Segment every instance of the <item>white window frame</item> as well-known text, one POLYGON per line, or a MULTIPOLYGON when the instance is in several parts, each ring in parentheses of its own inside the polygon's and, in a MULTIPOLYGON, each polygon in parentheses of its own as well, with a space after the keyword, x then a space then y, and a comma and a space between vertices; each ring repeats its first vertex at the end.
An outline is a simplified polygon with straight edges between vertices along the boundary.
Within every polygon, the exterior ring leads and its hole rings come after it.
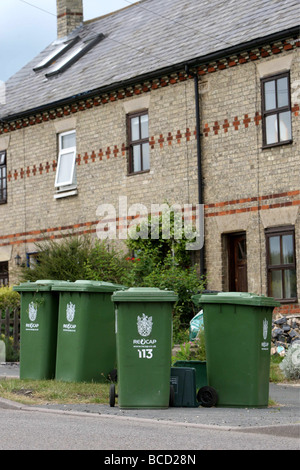
POLYGON ((67 149, 62 149, 62 138, 67 135, 75 134, 76 137, 76 130, 65 132, 59 134, 59 153, 57 166, 56 173, 55 184, 55 188, 64 189, 62 190, 72 189, 76 188, 77 184, 76 183, 76 166, 75 168, 76 162, 76 146, 65 148, 67 149), (59 181, 59 175, 62 159, 65 154, 73 154, 72 157, 71 167, 69 172, 70 178, 64 181, 63 182, 59 181))

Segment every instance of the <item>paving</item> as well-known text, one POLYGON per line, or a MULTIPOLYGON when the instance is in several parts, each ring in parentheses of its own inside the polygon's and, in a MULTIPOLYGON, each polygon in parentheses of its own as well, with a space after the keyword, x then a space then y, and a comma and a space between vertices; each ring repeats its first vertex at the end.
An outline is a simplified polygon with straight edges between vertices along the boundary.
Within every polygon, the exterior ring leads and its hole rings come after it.
MULTIPOLYGON (((34 406, 30 405, 23 405, 0 398, 0 408, 7 407, 26 410, 31 409, 38 409, 46 412, 63 413, 68 413, 85 416, 89 414, 96 416, 102 416, 121 417, 129 419, 137 419, 161 421, 166 421, 187 426, 204 427, 217 427, 248 432, 259 432, 300 438, 300 384, 276 384, 270 383, 269 396, 276 404, 267 408, 233 408, 217 407, 207 408, 201 407, 189 408, 171 407, 165 410, 151 409, 138 409, 132 410, 119 408, 117 402, 115 408, 108 405, 92 404, 50 404, 34 406)), ((19 364, 1 363, 0 368, 0 379, 19 377, 19 364)))

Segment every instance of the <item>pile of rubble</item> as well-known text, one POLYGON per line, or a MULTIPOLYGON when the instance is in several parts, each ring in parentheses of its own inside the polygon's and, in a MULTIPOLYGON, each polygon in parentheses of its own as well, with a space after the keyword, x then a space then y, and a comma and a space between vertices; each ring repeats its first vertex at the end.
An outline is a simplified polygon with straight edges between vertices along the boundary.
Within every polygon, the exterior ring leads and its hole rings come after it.
POLYGON ((276 318, 275 316, 272 322, 272 343, 271 354, 279 353, 283 357, 291 344, 296 343, 300 343, 300 315, 280 315, 276 318))

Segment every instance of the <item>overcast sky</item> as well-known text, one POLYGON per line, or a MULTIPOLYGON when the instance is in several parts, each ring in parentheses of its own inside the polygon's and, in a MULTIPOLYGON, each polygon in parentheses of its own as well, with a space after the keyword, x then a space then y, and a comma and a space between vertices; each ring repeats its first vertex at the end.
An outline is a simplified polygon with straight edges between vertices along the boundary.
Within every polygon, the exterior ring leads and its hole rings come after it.
MULTIPOLYGON (((31 60, 56 38, 56 0, 0 0, 0 81, 5 81, 31 60)), ((132 3, 136 3, 139 0, 83 0, 84 10, 84 20, 95 18, 128 6, 132 3)))

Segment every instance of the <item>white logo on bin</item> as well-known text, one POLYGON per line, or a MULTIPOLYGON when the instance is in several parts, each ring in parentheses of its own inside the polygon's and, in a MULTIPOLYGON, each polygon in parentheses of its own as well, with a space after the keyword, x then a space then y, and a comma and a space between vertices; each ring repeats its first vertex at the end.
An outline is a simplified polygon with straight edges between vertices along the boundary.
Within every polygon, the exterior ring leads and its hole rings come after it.
POLYGON ((152 317, 149 317, 143 313, 141 318, 139 315, 137 318, 137 328, 139 335, 143 337, 139 339, 133 339, 133 348, 137 348, 138 356, 139 359, 152 359, 154 351, 157 346, 157 339, 142 339, 148 337, 151 334, 153 325, 152 317))
POLYGON ((37 317, 37 304, 33 302, 31 302, 28 307, 28 316, 31 323, 26 323, 25 329, 28 331, 39 331, 39 325, 38 323, 34 323, 37 317))
POLYGON ((37 316, 37 305, 33 302, 32 302, 29 304, 28 311, 29 309, 28 313, 30 321, 35 321, 37 316))
POLYGON ((268 329, 268 322, 266 318, 263 321, 263 337, 265 341, 267 339, 268 329))
POLYGON ((146 337, 150 335, 152 330, 153 323, 152 321, 152 317, 150 317, 146 316, 143 312, 142 317, 138 316, 137 319, 137 326, 138 332, 141 336, 146 337))
POLYGON ((261 350, 269 350, 269 343, 267 342, 266 341, 268 334, 268 320, 265 318, 263 321, 263 336, 264 342, 261 343, 261 350))
POLYGON ((67 317, 68 322, 72 322, 74 320, 75 314, 75 305, 70 302, 71 303, 67 304, 66 315, 66 319, 67 317))
POLYGON ((76 324, 71 324, 71 322, 73 322, 75 315, 75 310, 76 306, 71 302, 67 304, 66 311, 66 318, 69 323, 63 324, 63 331, 72 332, 76 332, 76 324))

